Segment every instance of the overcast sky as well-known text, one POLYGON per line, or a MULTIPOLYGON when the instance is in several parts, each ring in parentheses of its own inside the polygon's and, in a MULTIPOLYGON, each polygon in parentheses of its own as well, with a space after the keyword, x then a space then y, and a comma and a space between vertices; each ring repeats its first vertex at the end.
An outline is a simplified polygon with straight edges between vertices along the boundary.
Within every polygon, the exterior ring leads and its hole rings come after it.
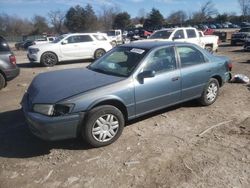
MULTIPOLYGON (((52 10, 58 10, 67 11, 70 7, 78 4, 84 7, 87 3, 91 4, 94 9, 96 14, 99 14, 103 6, 111 7, 114 6, 118 7, 122 11, 127 11, 133 18, 139 15, 140 10, 144 9, 145 13, 148 13, 153 8, 159 9, 165 18, 171 13, 178 10, 182 10, 188 13, 190 13, 198 10, 202 4, 208 1, 206 0, 119 0, 57 0, 0 0, 0 14, 5 13, 7 14, 29 19, 35 15, 47 16, 48 12, 52 10)), ((240 8, 237 0, 212 0, 219 13, 223 13, 225 12, 229 13, 233 12, 240 15, 240 8)))

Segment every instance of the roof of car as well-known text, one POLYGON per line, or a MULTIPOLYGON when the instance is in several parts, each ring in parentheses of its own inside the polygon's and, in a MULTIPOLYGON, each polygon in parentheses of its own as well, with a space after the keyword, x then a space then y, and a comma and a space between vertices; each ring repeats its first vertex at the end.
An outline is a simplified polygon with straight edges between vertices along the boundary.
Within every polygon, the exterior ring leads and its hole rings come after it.
POLYGON ((186 44, 188 43, 180 42, 164 41, 150 41, 144 40, 146 41, 133 42, 126 44, 125 44, 122 46, 128 47, 141 48, 146 49, 150 49, 159 47, 164 46, 172 46, 178 44, 186 44))

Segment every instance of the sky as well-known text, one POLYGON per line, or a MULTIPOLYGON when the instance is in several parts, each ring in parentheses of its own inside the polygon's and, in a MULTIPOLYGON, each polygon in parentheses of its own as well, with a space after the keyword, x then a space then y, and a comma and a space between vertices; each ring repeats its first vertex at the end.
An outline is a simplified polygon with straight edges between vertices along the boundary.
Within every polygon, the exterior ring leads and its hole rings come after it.
MULTIPOLYGON (((84 7, 89 3, 93 7, 96 14, 100 14, 103 6, 110 7, 118 7, 120 11, 125 11, 129 13, 132 18, 140 15, 141 12, 149 13, 153 7, 159 10, 165 18, 170 14, 175 11, 182 10, 190 14, 198 10, 207 0, 119 0, 57 0, 0 0, 0 14, 6 14, 16 16, 22 18, 32 19, 33 15, 39 15, 47 17, 49 11, 53 11, 60 10, 66 12, 69 8, 73 6, 80 5, 84 7)), ((213 0, 216 9, 221 13, 229 13, 233 12, 239 15, 240 13, 240 8, 237 0, 213 0)))

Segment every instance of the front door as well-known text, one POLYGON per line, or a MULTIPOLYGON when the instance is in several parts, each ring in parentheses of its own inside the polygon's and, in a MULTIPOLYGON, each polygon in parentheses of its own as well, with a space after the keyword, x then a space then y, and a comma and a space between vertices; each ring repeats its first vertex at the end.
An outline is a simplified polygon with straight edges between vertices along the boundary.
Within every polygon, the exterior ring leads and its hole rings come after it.
POLYGON ((137 78, 135 80, 135 91, 136 111, 136 115, 139 116, 155 110, 160 109, 175 103, 179 101, 181 96, 181 87, 180 70, 177 65, 176 60, 174 47, 164 47, 151 52, 146 60, 144 67, 143 66, 142 71, 150 70, 151 71, 155 71, 155 76, 150 78, 145 78, 141 80, 137 78))

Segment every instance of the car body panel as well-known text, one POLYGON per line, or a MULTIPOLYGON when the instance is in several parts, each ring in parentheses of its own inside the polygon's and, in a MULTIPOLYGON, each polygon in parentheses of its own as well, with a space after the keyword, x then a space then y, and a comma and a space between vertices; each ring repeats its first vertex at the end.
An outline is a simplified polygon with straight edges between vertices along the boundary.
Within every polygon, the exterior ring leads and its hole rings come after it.
MULTIPOLYGON (((64 70, 39 74, 32 82, 26 95, 24 96, 22 104, 26 118, 31 127, 39 128, 48 121, 48 124, 57 124, 56 120, 68 127, 72 126, 73 132, 77 135, 78 128, 80 120, 84 120, 80 118, 81 113, 87 114, 93 108, 101 104, 117 104, 126 112, 126 121, 143 115, 181 102, 200 97, 205 87, 211 77, 221 78, 222 84, 228 80, 227 76, 228 72, 227 65, 228 58, 214 56, 206 51, 195 45, 186 43, 166 42, 142 42, 136 43, 126 44, 116 48, 104 55, 103 59, 111 54, 120 48, 126 48, 130 47, 132 52, 141 53, 140 49, 148 50, 146 54, 131 74, 127 77, 110 75, 103 73, 97 72, 88 68, 64 70), (174 48, 176 63, 176 68, 170 71, 161 72, 154 75, 141 79, 140 75, 144 70, 152 54, 161 49, 170 48, 174 48), (33 104, 73 104, 74 106, 70 113, 59 117, 50 117, 40 114, 36 116, 37 113, 32 110, 33 104), (189 46, 199 51, 207 61, 198 65, 182 68, 180 59, 176 48, 179 46, 189 46), (69 116, 69 120, 62 123, 61 118, 64 120, 69 116), (80 116, 74 117, 75 113, 80 116), (71 122, 71 114, 73 119, 71 122)), ((49 135, 50 139, 63 139, 55 135, 49 135)), ((80 124, 84 127, 84 121, 80 124)), ((101 62, 101 59, 95 63, 101 62)), ((63 137, 68 138, 65 134, 63 137)))

